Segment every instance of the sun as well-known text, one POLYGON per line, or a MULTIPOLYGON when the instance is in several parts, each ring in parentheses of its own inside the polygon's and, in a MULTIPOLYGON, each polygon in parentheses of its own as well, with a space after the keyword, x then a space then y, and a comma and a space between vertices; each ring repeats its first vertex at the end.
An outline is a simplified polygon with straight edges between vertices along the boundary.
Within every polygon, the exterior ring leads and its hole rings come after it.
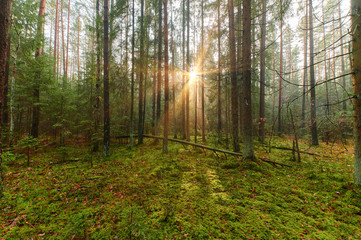
POLYGON ((191 71, 190 74, 190 80, 191 82, 195 82, 197 77, 197 72, 195 71, 191 71))

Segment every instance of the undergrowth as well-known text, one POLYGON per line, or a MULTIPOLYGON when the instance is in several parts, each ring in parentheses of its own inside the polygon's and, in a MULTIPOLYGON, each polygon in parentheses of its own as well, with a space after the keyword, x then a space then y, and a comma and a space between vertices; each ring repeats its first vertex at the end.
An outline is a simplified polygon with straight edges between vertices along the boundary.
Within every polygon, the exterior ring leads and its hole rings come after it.
MULTIPOLYGON (((258 146, 256 156, 293 165, 291 168, 276 167, 267 163, 245 161, 227 156, 219 158, 211 153, 205 153, 192 148, 184 149, 182 145, 170 144, 169 154, 163 154, 160 146, 155 146, 149 142, 131 150, 126 146, 113 146, 111 158, 104 159, 99 156, 92 156, 93 168, 90 163, 89 149, 84 147, 67 147, 69 161, 61 161, 57 155, 57 148, 44 149, 32 157, 30 167, 26 167, 26 160, 19 158, 9 160, 5 175, 6 191, 4 196, 0 201, 0 237, 4 239, 205 239, 332 239, 361 239, 361 202, 360 189, 353 187, 352 180, 353 169, 352 154, 340 145, 324 145, 307 150, 318 155, 301 154, 302 163, 289 162, 291 152, 274 149, 269 153, 265 152, 266 147, 258 146)), ((277 140, 280 145, 286 146, 290 142, 277 140)), ((301 144, 301 148, 306 149, 306 145, 301 144)))

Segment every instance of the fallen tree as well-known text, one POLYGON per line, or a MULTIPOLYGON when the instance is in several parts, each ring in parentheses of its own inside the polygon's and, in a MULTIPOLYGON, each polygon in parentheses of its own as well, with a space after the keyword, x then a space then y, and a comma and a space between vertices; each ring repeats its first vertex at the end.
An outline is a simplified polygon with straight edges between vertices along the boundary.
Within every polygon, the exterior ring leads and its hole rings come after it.
MULTIPOLYGON (((195 147, 202 148, 200 149, 208 150, 212 151, 218 156, 217 152, 234 156, 238 157, 242 157, 242 154, 240 153, 230 151, 222 149, 220 149, 209 146, 196 143, 194 143, 182 140, 170 138, 168 138, 168 141, 179 143, 185 145, 189 145, 195 147)), ((288 167, 292 167, 292 166, 287 164, 275 162, 265 158, 258 158, 258 160, 269 163, 275 165, 283 166, 288 167)), ((163 140, 164 138, 160 136, 147 135, 143 135, 143 137, 148 138, 163 140)), ((124 138, 128 138, 131 136, 119 136, 114 138, 120 139, 124 138)))

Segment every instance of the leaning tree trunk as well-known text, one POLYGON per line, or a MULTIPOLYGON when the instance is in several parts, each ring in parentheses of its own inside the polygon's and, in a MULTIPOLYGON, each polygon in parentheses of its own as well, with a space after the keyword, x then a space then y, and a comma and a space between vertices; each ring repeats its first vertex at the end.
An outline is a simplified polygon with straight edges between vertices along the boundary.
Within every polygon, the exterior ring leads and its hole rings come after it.
POLYGON ((352 77, 354 89, 354 96, 353 100, 354 110, 354 173, 354 181, 355 185, 361 185, 361 70, 360 72, 361 66, 361 17, 361 2, 358 0, 351 0, 352 20, 352 34, 353 32, 352 41, 352 73, 353 71, 352 77))
POLYGON ((104 3, 104 129, 103 152, 104 156, 109 156, 110 140, 110 122, 109 101, 109 53, 108 49, 109 41, 109 20, 108 16, 109 8, 109 0, 105 0, 104 3))

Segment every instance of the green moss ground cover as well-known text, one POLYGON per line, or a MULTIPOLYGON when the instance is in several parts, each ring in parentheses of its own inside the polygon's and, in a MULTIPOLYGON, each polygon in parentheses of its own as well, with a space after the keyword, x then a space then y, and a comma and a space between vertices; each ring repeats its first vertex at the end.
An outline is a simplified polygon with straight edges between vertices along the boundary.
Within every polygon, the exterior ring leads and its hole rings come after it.
MULTIPOLYGON (((162 154, 160 146, 154 146, 151 141, 130 151, 127 146, 114 146, 110 159, 94 158, 93 167, 90 167, 88 149, 80 147, 67 149, 68 159, 76 159, 80 161, 58 163, 57 149, 51 148, 44 149, 32 157, 30 168, 26 167, 26 159, 17 158, 5 171, 6 191, 5 195, 0 201, 0 238, 5 239, 213 239, 361 239, 361 190, 352 186, 353 163, 351 150, 347 151, 340 145, 323 145, 307 150, 322 156, 313 156, 302 154, 302 163, 298 164, 290 161, 291 152, 273 149, 271 153, 265 153, 265 147, 257 146, 257 156, 266 157, 274 161, 292 164, 292 168, 275 167, 266 163, 243 162, 237 158, 227 157, 217 158, 212 152, 206 154, 192 148, 184 149, 182 145, 170 144, 170 154, 162 154)), ((290 145, 289 141, 277 139, 277 144, 284 146, 290 145)), ((301 149, 307 149, 306 145, 301 144, 301 149)))

